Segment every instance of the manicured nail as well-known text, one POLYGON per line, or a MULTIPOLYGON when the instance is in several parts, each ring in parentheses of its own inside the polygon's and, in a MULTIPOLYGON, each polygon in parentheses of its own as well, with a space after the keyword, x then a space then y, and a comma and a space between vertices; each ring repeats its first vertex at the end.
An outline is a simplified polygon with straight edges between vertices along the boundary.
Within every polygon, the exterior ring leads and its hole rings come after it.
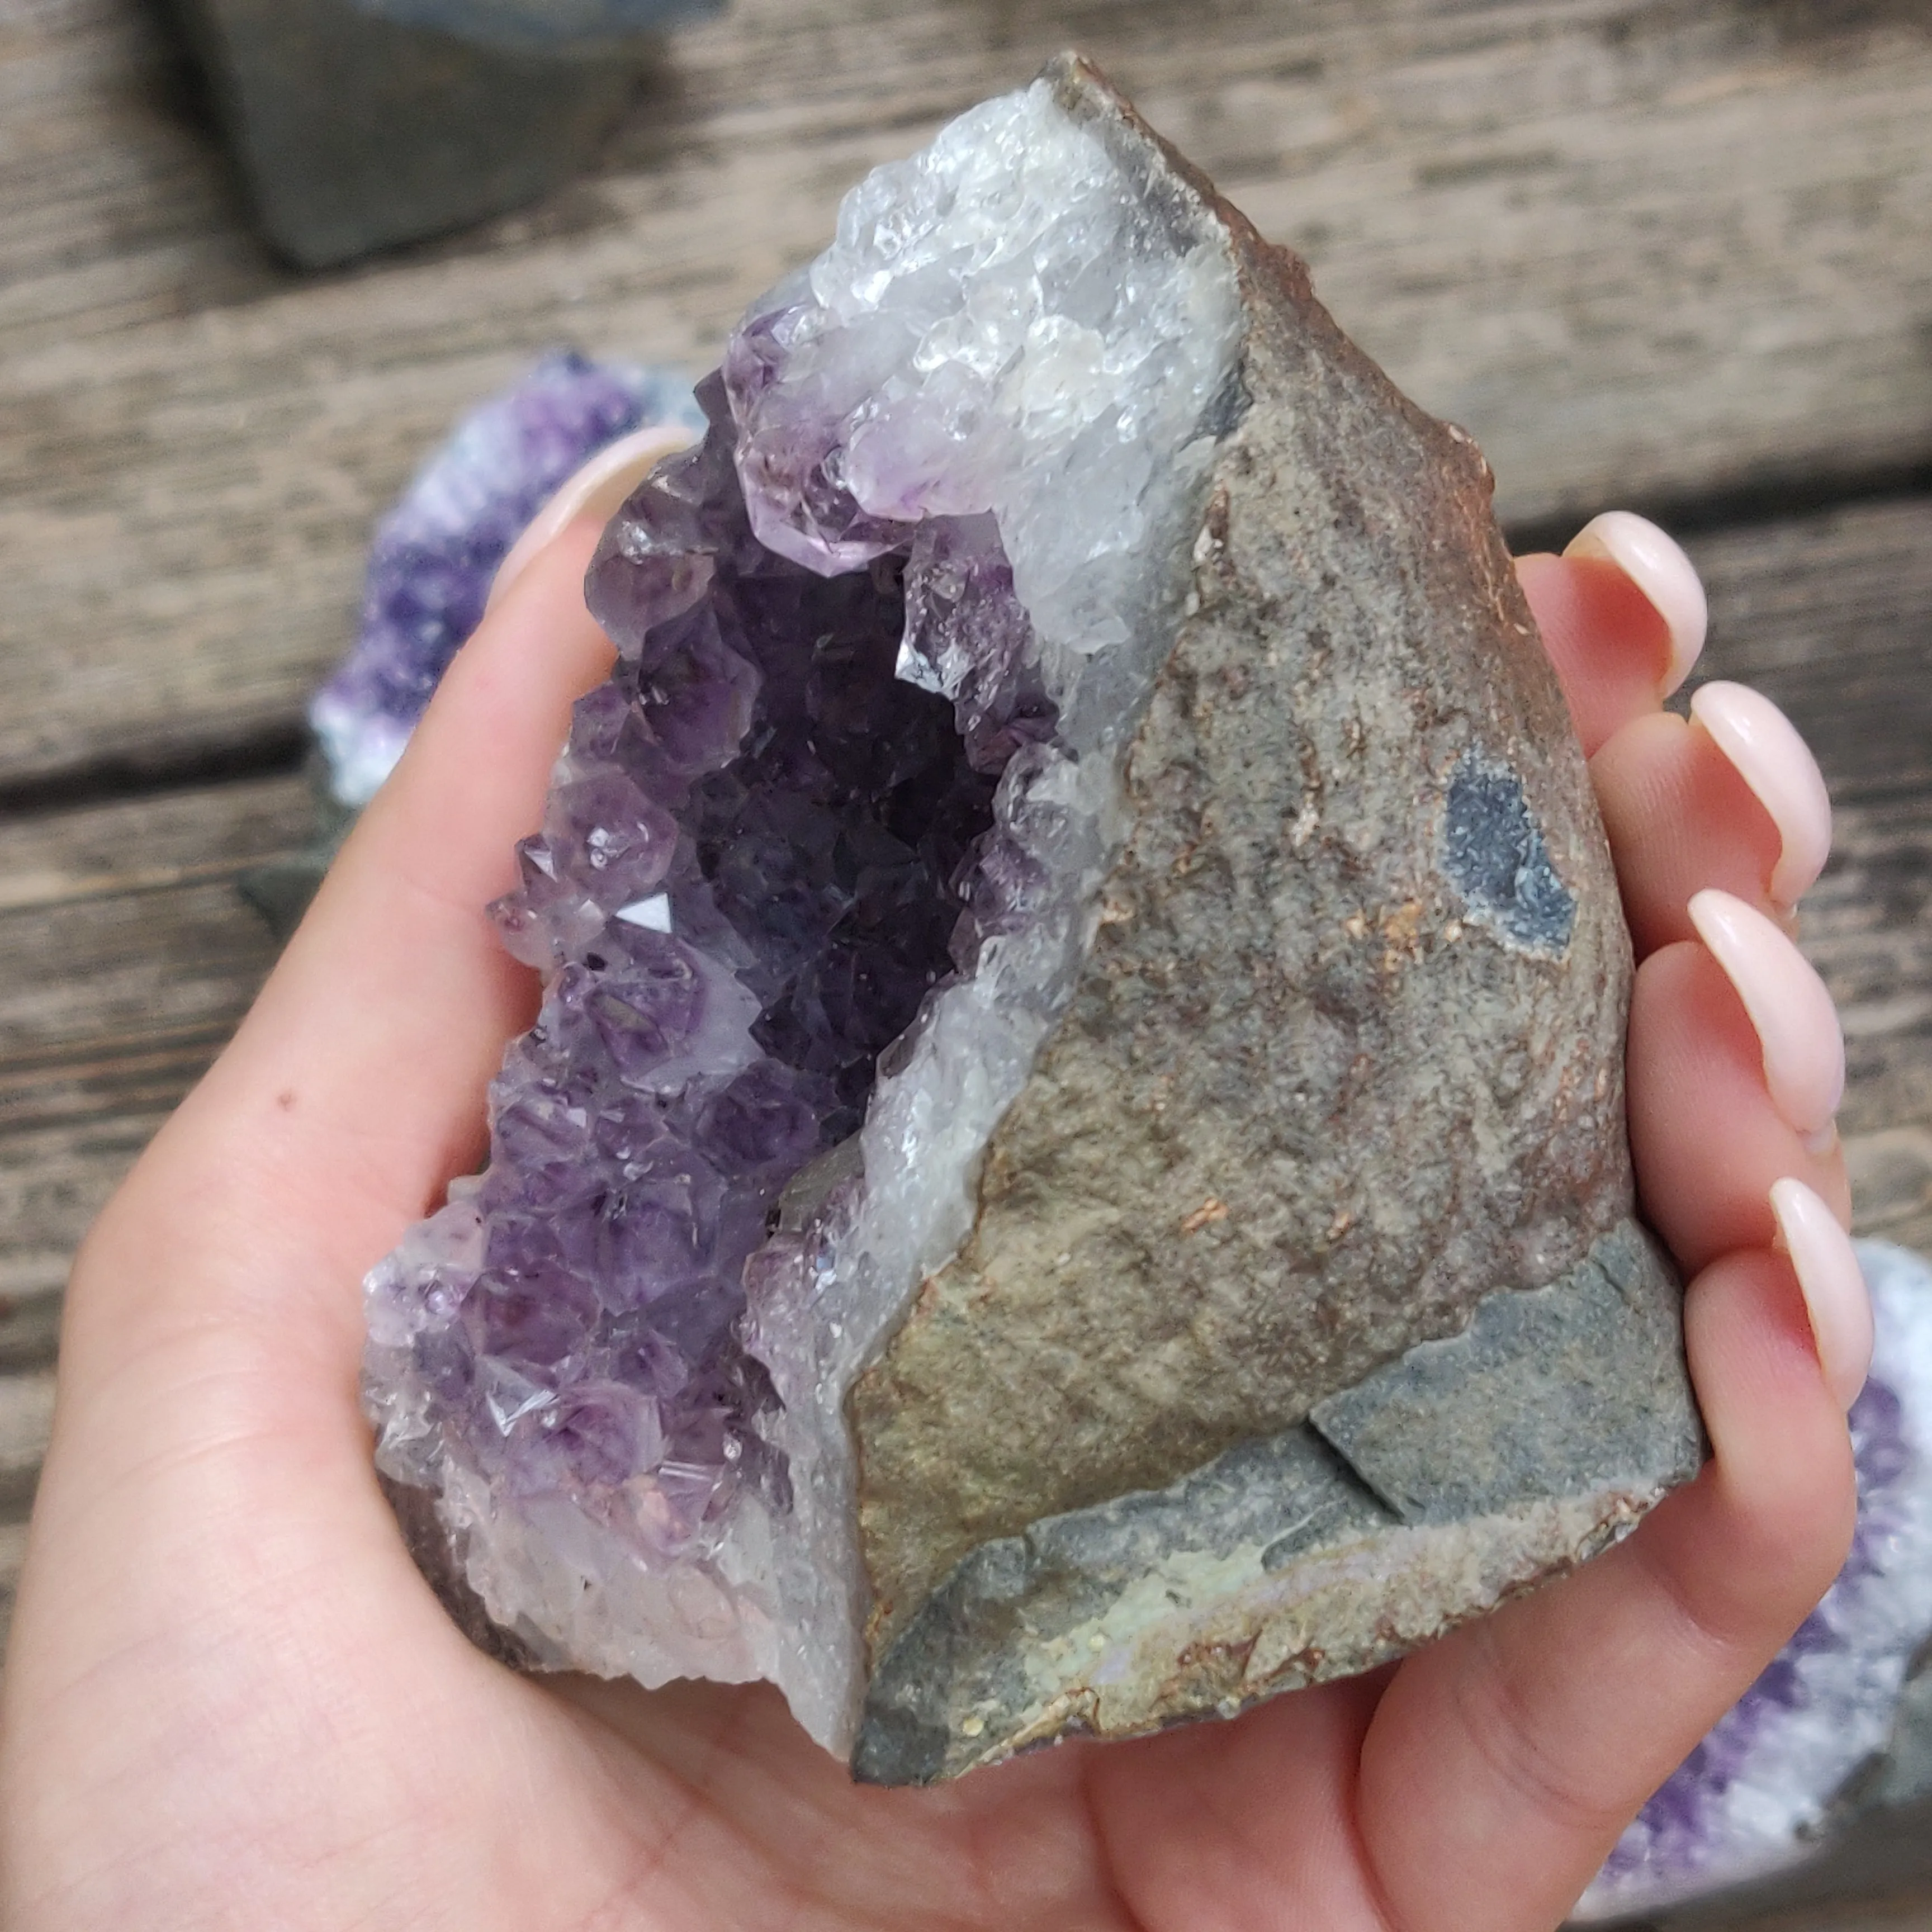
POLYGON ((1689 701, 1692 716, 1708 733, 1772 819, 1780 838, 1780 852, 1769 883, 1771 897, 1781 907, 1792 907, 1820 874, 1831 848, 1832 815, 1829 798, 1816 762, 1797 730, 1771 700, 1744 685, 1714 680, 1700 686, 1689 701))
POLYGON ((1693 925, 1739 995, 1760 1039, 1768 1091, 1779 1114, 1816 1152, 1828 1148, 1844 1083, 1844 1042, 1834 1006, 1822 981, 1787 934, 1772 920, 1735 896, 1714 888, 1693 895, 1687 908, 1693 925))
POLYGON ((1694 664, 1705 642, 1708 616, 1705 592, 1695 568, 1682 549, 1660 527, 1632 512, 1615 511, 1600 514, 1583 527, 1565 548, 1564 556, 1600 557, 1616 564, 1664 618, 1670 636, 1670 662, 1662 693, 1666 698, 1678 687, 1694 664))
POLYGON ((1769 1192, 1781 1245, 1791 1261, 1806 1304, 1820 1364, 1828 1385, 1844 1408, 1849 1410, 1864 1384, 1871 1363, 1874 1346, 1874 1321, 1870 1298, 1852 1243, 1826 1202, 1813 1190, 1794 1178, 1775 1182, 1769 1192))
POLYGON ((560 487, 506 554, 493 581, 485 608, 494 607, 536 554, 580 516, 596 513, 608 520, 660 460, 688 446, 693 439, 690 431, 677 426, 662 424, 634 431, 594 455, 560 487))

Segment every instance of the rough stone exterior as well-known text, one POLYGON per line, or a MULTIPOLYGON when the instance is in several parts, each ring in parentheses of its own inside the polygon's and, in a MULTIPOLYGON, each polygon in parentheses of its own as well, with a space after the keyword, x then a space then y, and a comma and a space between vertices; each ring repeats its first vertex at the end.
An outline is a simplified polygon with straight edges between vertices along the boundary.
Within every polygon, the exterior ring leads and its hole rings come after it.
MULTIPOLYGON (((1069 62, 1057 74, 1063 102, 1115 144, 1184 234, 1218 232, 1237 261, 1249 318, 1242 362, 1205 496, 1186 616, 1138 730, 1126 775, 1131 832, 1102 896, 1096 936, 1077 997, 988 1150, 974 1236, 922 1292, 851 1396, 874 1665, 973 1552, 1134 1492, 1161 1491, 1244 1442, 1281 1435, 1420 1342, 1460 1334, 1485 1298, 1558 1281, 1633 1212, 1622 1073, 1630 958, 1614 874, 1580 748, 1490 509, 1491 475, 1467 436, 1423 414, 1346 340, 1312 296, 1304 264, 1263 241, 1087 69, 1069 62)), ((1651 1483, 1408 1532, 1416 1579, 1410 1642, 1594 1546, 1658 1493, 1651 1483)), ((1124 1729, 1221 1705, 1228 1688, 1175 1683, 1124 1729)), ((1695 1467, 1666 1448, 1644 1462, 1651 1475, 1695 1467)), ((1634 1266, 1667 1284, 1668 1267, 1647 1247, 1634 1266)), ((1344 1668, 1317 1618, 1306 1640, 1344 1668)), ((1574 1498, 1560 1468, 1544 1492, 1574 1498)))
POLYGON ((1311 1424, 1397 1519, 1407 1524, 1452 1522, 1564 1494, 1652 1478, 1679 1480, 1701 1463, 1702 1447, 1682 1356, 1680 1300, 1669 1264, 1636 1224, 1627 1222, 1597 1244, 1583 1263, 1548 1288, 1491 1295, 1460 1336, 1420 1344, 1355 1386, 1316 1406, 1311 1424))
POLYGON ((1680 1346, 1678 1289, 1646 1234, 1626 1222, 1556 1284, 1490 1296, 1462 1336, 1422 1344, 1316 1412, 1313 1424, 1234 1449, 1162 1492, 1127 1495, 978 1546, 903 1627, 875 1671, 853 1761, 860 1778, 895 1784, 949 1777, 1066 1733, 1127 1736, 1189 1714, 1231 1712, 1283 1690, 1372 1667, 1611 1540, 1702 1461, 1702 1443, 1680 1346))
POLYGON ((1087 977, 988 1153, 974 1237, 932 1280, 852 1396, 876 1656, 970 1549, 1124 1492, 1162 1488, 1244 1439, 1286 1430, 1417 1342, 1460 1333, 1484 1295, 1553 1282, 1630 1213, 1634 1193, 1623 1127, 1623 1038, 1631 953, 1588 772, 1489 505, 1492 477, 1468 436, 1414 408, 1318 308, 1300 260, 1264 242, 1084 67, 1066 64, 1060 94, 1132 160, 1184 232, 1211 224, 1235 254, 1249 316, 1240 380, 1208 487, 1187 616, 1138 731, 1126 781, 1133 830, 1104 890, 1087 977))

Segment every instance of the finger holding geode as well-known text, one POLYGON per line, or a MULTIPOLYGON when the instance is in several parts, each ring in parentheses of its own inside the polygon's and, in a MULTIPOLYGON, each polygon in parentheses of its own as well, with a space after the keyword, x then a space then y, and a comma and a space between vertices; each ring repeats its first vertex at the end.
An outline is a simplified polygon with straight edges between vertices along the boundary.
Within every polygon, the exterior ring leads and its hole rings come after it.
POLYGON ((543 1010, 493 1089, 491 1162, 370 1277, 367 1399, 424 1564, 523 1661, 638 1677, 771 1678, 810 1732, 870 1779, 923 1782, 1074 1732, 1124 1736, 1378 1664, 1601 1548, 1701 1460, 1672 1271, 1634 1220, 1621 1077, 1630 950, 1582 759, 1490 512, 1489 472, 1469 439, 1408 404, 1315 303, 1299 261, 1265 244, 1085 66, 1067 59, 854 190, 829 250, 754 308, 705 385, 706 440, 658 469, 611 524, 588 585, 620 662, 581 704, 502 926, 514 951, 548 974, 543 1010))

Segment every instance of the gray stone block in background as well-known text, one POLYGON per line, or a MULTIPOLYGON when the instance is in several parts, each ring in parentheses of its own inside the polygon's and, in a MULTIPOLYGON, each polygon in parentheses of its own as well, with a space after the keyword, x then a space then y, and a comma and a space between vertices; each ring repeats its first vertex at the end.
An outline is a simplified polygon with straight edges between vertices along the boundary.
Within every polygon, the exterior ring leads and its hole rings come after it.
POLYGON ((536 199, 588 165, 630 100, 640 68, 628 60, 568 58, 592 42, 607 53, 620 15, 636 26, 716 10, 715 0, 659 0, 653 7, 569 4, 563 17, 583 23, 584 34, 512 41, 510 18, 536 10, 505 0, 396 0, 387 19, 345 0, 164 0, 208 79, 219 116, 265 234, 276 248, 305 268, 335 266, 376 250, 456 229, 536 199), (466 14, 492 44, 439 29, 466 14))

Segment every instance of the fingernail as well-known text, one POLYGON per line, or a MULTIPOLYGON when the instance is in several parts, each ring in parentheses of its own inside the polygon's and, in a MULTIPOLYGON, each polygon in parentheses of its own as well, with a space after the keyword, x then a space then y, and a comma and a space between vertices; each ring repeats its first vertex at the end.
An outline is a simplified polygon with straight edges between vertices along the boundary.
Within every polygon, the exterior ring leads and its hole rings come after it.
POLYGON ((1870 1297, 1852 1241, 1826 1202, 1813 1190, 1794 1178, 1778 1180, 1770 1190, 1770 1202, 1783 1248, 1790 1259, 1804 1299, 1824 1378, 1842 1407, 1848 1411, 1863 1386, 1870 1367, 1874 1347, 1874 1322, 1870 1297))
POLYGON ((561 485, 518 539, 499 567, 486 602, 486 610, 494 606, 537 554, 580 516, 592 513, 610 517, 658 460, 688 446, 693 439, 690 431, 676 426, 660 424, 631 433, 594 455, 561 485))
POLYGON ((1780 838, 1780 852, 1769 883, 1771 896, 1780 906, 1792 907, 1820 874, 1831 848, 1832 815, 1829 798, 1816 762, 1797 730, 1771 700, 1744 685, 1714 680, 1702 686, 1690 699, 1691 716, 1705 729, 1772 818, 1780 838))
POLYGON ((1843 1039, 1833 1003, 1821 980, 1790 938, 1771 920, 1735 896, 1714 888, 1693 895, 1687 908, 1693 925, 1739 995, 1760 1039, 1767 1088, 1777 1111, 1815 1151, 1827 1146, 1845 1081, 1843 1039))
POLYGON ((1605 558, 1618 566, 1663 617, 1669 634, 1671 656, 1662 695, 1667 697, 1679 686, 1696 661, 1706 639, 1708 614, 1703 586, 1690 560, 1677 543, 1658 526, 1632 512, 1616 511, 1602 513, 1588 522, 1565 548, 1564 556, 1605 558))

